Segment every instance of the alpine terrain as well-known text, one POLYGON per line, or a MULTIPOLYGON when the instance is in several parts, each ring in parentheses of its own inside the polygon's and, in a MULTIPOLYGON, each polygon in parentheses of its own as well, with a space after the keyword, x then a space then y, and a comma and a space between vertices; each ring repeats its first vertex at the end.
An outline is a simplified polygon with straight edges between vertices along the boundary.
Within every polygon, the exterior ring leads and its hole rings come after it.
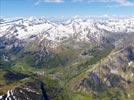
POLYGON ((134 17, 74 17, 69 19, 59 20, 51 20, 44 17, 30 17, 28 18, 12 18, 7 19, 1 18, 0 21, 0 100, 134 100, 134 17))

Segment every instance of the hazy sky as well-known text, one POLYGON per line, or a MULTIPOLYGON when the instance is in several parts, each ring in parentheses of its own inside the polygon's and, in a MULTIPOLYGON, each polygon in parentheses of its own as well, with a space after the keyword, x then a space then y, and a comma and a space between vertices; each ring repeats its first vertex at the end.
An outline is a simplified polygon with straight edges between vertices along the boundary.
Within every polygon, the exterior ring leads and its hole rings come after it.
POLYGON ((5 17, 20 17, 37 16, 55 17, 59 17, 63 16, 68 17, 77 15, 84 16, 93 16, 110 15, 114 15, 127 16, 134 15, 134 0, 0 0, 0 16, 5 17))

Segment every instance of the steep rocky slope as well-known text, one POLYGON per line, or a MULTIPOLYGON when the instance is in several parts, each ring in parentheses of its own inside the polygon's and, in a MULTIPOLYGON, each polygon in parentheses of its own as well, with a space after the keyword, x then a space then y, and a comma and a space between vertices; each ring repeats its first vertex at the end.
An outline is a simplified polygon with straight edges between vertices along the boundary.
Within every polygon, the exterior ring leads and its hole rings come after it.
POLYGON ((84 75, 83 74, 81 78, 80 76, 81 74, 72 80, 71 79, 70 87, 72 90, 86 93, 87 94, 99 96, 102 100, 106 95, 107 98, 108 99, 117 98, 120 100, 126 100, 124 99, 132 100, 134 95, 133 93, 134 89, 133 87, 134 85, 134 44, 133 46, 134 42, 133 40, 134 36, 133 34, 129 36, 128 36, 129 40, 121 40, 122 42, 118 44, 112 52, 106 57, 102 59, 96 64, 91 66, 89 65, 88 69, 84 72, 83 71, 84 75), (117 93, 119 92, 121 94, 115 95, 115 93, 117 93), (130 87, 132 89, 129 91, 130 87), (109 95, 109 97, 107 97, 108 93, 109 95), (113 90, 113 94, 112 92, 113 90), (78 77, 80 78, 77 78, 78 77), (75 82, 77 83, 74 83, 75 82))
POLYGON ((45 89, 44 90, 44 86, 43 83, 39 82, 41 83, 37 82, 39 83, 35 82, 30 82, 26 83, 23 85, 16 87, 12 90, 10 90, 7 92, 8 93, 1 96, 0 97, 1 100, 27 100, 31 99, 32 100, 49 100, 48 94, 47 96, 45 89))

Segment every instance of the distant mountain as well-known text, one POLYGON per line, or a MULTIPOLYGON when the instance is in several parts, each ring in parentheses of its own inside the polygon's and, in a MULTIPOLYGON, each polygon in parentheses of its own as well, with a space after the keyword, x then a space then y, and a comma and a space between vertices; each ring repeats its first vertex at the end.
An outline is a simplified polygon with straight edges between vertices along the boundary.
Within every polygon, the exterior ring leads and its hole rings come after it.
POLYGON ((62 41, 71 37, 77 36, 76 40, 79 41, 88 41, 92 40, 90 38, 98 39, 103 36, 103 37, 107 35, 108 32, 115 33, 129 33, 134 32, 133 25, 134 27, 134 19, 132 18, 125 18, 121 19, 111 18, 104 19, 102 18, 98 19, 88 18, 78 18, 80 17, 73 18, 69 20, 58 23, 56 22, 50 21, 43 17, 44 18, 40 18, 30 17, 31 18, 24 19, 24 18, 7 21, 3 19, 5 21, 1 21, 0 27, 1 26, 0 34, 1 38, 2 36, 9 37, 14 35, 16 38, 23 39, 28 39, 32 36, 36 36, 40 34, 42 34, 48 39, 54 41, 62 41))

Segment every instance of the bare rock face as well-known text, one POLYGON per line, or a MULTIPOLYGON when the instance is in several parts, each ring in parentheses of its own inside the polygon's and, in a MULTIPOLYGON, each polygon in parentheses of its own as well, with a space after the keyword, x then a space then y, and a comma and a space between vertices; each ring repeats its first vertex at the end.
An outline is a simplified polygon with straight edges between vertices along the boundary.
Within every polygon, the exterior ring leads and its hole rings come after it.
POLYGON ((1 96, 0 95, 0 100, 49 100, 48 94, 47 96, 45 89, 44 90, 44 86, 42 82, 28 82, 23 85, 17 87, 12 90, 9 91, 5 94, 1 96))
POLYGON ((128 54, 128 60, 130 61, 134 61, 134 47, 129 47, 127 48, 128 54))
POLYGON ((105 87, 101 80, 97 74, 92 72, 92 73, 89 74, 88 77, 85 78, 81 81, 80 86, 82 86, 88 90, 90 91, 91 90, 95 92, 100 92, 104 90, 105 88, 105 87))
POLYGON ((125 81, 121 76, 114 74, 111 73, 104 78, 105 80, 104 82, 103 79, 100 78, 97 74, 98 73, 95 73, 91 72, 86 78, 82 78, 84 79, 80 81, 82 82, 78 85, 83 88, 80 89, 84 88, 83 89, 85 88, 87 91, 97 92, 98 93, 106 90, 107 88, 112 87, 113 88, 123 86, 123 83, 125 83, 125 81))

